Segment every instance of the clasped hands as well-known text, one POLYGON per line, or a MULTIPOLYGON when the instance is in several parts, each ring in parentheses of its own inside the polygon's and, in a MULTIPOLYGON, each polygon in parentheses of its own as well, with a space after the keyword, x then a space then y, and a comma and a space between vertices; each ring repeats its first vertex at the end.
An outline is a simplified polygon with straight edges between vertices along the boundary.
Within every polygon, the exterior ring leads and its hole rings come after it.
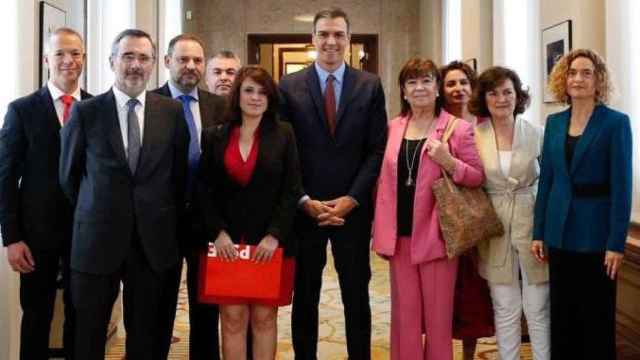
POLYGON ((352 197, 348 196, 342 196, 335 199, 326 201, 322 201, 311 199, 306 200, 303 205, 304 210, 308 216, 317 221, 319 226, 340 226, 344 225, 346 216, 356 207, 356 203, 352 197))

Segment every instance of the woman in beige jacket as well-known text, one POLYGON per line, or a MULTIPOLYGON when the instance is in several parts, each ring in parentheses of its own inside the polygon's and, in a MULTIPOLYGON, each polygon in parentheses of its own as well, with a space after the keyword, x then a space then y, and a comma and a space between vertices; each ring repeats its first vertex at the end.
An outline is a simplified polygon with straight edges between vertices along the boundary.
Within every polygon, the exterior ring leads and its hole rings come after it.
POLYGON ((479 117, 490 117, 476 125, 475 132, 477 146, 483 163, 486 176, 485 188, 505 229, 505 235, 487 240, 478 245, 480 258, 479 273, 488 280, 493 304, 497 339, 500 358, 504 360, 520 359, 521 315, 524 310, 528 325, 534 360, 550 359, 549 304, 548 271, 547 264, 537 263, 530 251, 533 225, 533 211, 540 167, 538 162, 542 145, 543 129, 517 116, 524 112, 529 102, 529 97, 515 71, 502 67, 492 67, 481 74, 469 106, 471 111, 479 117))

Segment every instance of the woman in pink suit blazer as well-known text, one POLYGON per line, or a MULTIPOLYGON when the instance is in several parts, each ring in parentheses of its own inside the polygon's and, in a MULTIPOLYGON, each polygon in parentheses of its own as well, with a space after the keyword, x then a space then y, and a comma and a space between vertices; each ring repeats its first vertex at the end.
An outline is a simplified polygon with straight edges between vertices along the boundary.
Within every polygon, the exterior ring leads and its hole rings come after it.
POLYGON ((434 181, 441 177, 441 169, 447 171, 456 184, 469 187, 478 187, 484 182, 483 168, 475 144, 472 125, 460 120, 447 145, 439 142, 452 115, 441 109, 438 92, 440 77, 437 67, 431 60, 413 58, 406 63, 400 73, 399 80, 402 109, 401 114, 390 122, 387 143, 379 180, 376 201, 373 247, 375 252, 390 260, 391 290, 391 359, 410 360, 414 359, 449 360, 453 358, 451 338, 453 303, 457 265, 457 259, 449 260, 446 254, 435 207, 435 200, 431 189, 434 181), (425 345, 422 338, 423 332, 427 334, 427 340, 425 345))

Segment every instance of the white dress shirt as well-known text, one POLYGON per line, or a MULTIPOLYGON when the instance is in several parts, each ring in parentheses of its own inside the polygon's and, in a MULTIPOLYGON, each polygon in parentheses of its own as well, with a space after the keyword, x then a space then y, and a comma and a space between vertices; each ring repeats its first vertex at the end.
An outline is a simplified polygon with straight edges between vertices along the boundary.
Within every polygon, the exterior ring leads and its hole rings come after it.
MULTIPOLYGON (((202 125, 199 102, 198 90, 196 86, 189 94, 185 94, 178 89, 169 81, 168 84, 172 98, 180 102, 179 96, 184 95, 188 95, 194 98, 195 100, 190 102, 190 107, 196 127, 196 131, 198 139, 198 143, 200 146, 200 141, 202 129, 202 125)), ((186 120, 186 113, 185 118, 186 120)))
MULTIPOLYGON (((52 98, 53 102, 59 122, 62 127, 63 124, 64 108, 64 104, 61 97, 67 94, 55 86, 50 79, 47 83, 48 90, 52 98)), ((81 91, 79 85, 73 93, 69 94, 74 98, 74 102, 81 100, 81 91)))
MULTIPOLYGON (((118 117, 121 132, 124 146, 125 154, 127 154, 128 146, 128 127, 127 123, 128 107, 127 102, 132 98, 115 87, 114 85, 112 89, 115 97, 118 117)), ((135 98, 140 102, 136 105, 135 110, 139 124, 140 134, 140 144, 143 145, 144 123, 144 112, 146 96, 146 91, 144 91, 135 98)))

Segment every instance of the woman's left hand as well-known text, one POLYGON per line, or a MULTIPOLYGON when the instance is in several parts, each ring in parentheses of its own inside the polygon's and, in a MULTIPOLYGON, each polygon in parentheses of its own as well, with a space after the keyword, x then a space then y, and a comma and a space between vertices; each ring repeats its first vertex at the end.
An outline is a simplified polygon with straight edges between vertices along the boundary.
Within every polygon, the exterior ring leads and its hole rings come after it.
POLYGON ((606 251, 604 262, 606 268, 607 274, 611 280, 615 280, 618 271, 620 266, 621 266, 624 255, 625 254, 617 252, 611 251, 606 251))
POLYGON ((449 147, 447 143, 443 143, 436 139, 428 138, 425 144, 428 156, 442 167, 449 173, 451 174, 455 168, 455 160, 449 151, 449 147))
POLYGON ((274 253, 278 246, 279 242, 275 237, 269 234, 264 237, 260 242, 256 248, 253 258, 253 260, 257 262, 261 262, 265 263, 270 261, 274 253))

